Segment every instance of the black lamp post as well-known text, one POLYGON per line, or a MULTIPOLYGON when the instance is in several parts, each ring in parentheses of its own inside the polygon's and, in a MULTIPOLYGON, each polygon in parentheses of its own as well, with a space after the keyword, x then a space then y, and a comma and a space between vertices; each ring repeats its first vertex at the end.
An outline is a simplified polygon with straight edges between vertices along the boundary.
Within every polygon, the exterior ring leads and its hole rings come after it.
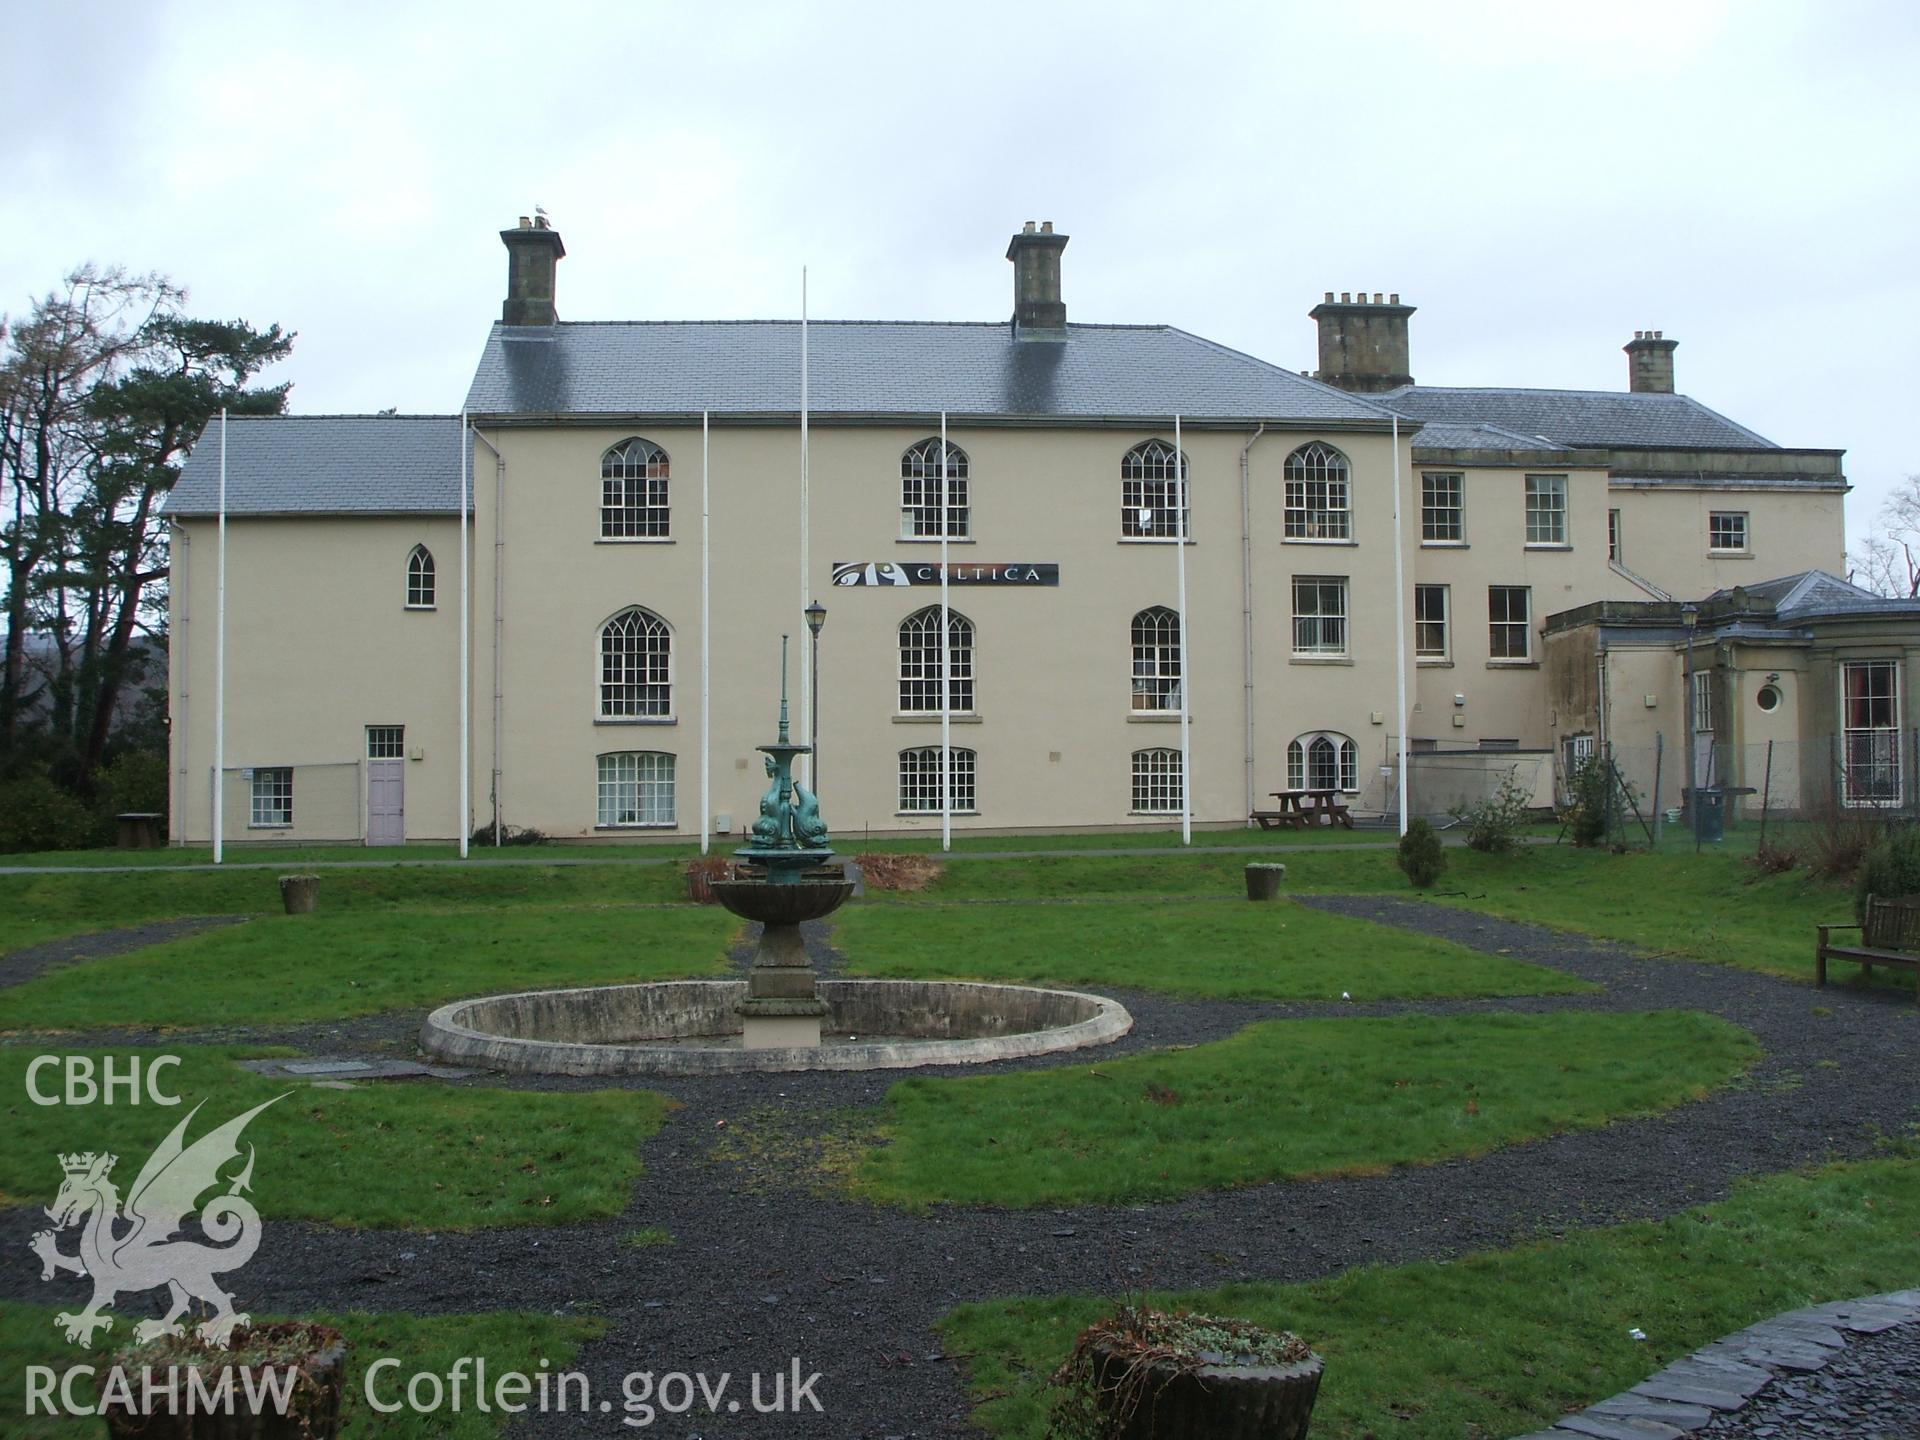
POLYGON ((812 748, 811 773, 812 786, 817 795, 819 787, 818 771, 819 689, 819 637, 826 618, 826 609, 816 598, 803 611, 811 637, 811 678, 809 743, 812 748))

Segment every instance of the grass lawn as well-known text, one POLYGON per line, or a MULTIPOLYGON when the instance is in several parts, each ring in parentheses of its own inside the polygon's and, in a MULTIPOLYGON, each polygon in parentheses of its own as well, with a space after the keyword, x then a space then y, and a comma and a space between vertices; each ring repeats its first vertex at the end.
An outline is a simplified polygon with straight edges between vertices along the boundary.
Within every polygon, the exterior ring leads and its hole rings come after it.
MULTIPOLYGON (((373 1413, 365 1403, 365 1369, 387 1355, 402 1361, 399 1369, 385 1368, 376 1379, 376 1397, 386 1405, 403 1398, 406 1378, 422 1370, 445 1378, 458 1357, 485 1356, 490 1378, 511 1371, 536 1376, 546 1361, 556 1373, 570 1367, 581 1346, 605 1333, 605 1322, 593 1317, 557 1317, 527 1312, 502 1311, 484 1314, 423 1317, 357 1313, 298 1317, 337 1327, 348 1340, 342 1435, 360 1440, 483 1440, 504 1433, 509 1415, 479 1412, 472 1405, 471 1380, 462 1409, 419 1415, 406 1408, 394 1414, 373 1413)), ((103 1432, 100 1420, 26 1414, 26 1366, 45 1366, 62 1373, 74 1365, 90 1364, 103 1372, 114 1347, 131 1341, 131 1327, 124 1319, 103 1336, 106 1352, 87 1352, 64 1342, 51 1319, 58 1307, 0 1301, 0 1372, 7 1376, 0 1394, 0 1414, 6 1415, 5 1434, 13 1440, 93 1440, 103 1432)), ((94 1404, 92 1385, 83 1377, 71 1387, 82 1404, 94 1404)), ((145 1300, 128 1297, 129 1306, 145 1300)))
POLYGON ((910 979, 948 978, 1075 987, 1130 987, 1187 996, 1273 1000, 1338 1000, 1344 990, 1358 1000, 1590 992, 1598 988, 1561 972, 1285 902, 1274 904, 1197 900, 1187 903, 1140 901, 1046 905, 858 905, 838 913, 834 942, 846 957, 846 974, 910 979))
POLYGON ((884 1145, 870 1150, 852 1178, 856 1189, 876 1199, 913 1205, 946 1202, 1016 1207, 1145 1201, 1276 1179, 1380 1172, 1394 1165, 1479 1154, 1502 1145, 1673 1108, 1735 1078, 1757 1057, 1758 1047, 1745 1031, 1695 1012, 1663 1011, 1644 1014, 1579 1013, 1274 1021, 1255 1025, 1222 1042, 1087 1065, 995 1076, 905 1079, 887 1093, 884 1145))
MULTIPOLYGON (((207 1103, 188 1130, 187 1143, 265 1100, 288 1095, 249 1123, 242 1139, 258 1149, 253 1192, 264 1222, 300 1219, 345 1226, 457 1231, 501 1225, 560 1225, 617 1215, 625 1209, 642 1168, 637 1149, 662 1126, 670 1103, 654 1092, 631 1090, 545 1093, 427 1083, 376 1082, 341 1092, 236 1069, 234 1059, 271 1052, 221 1047, 61 1052, 121 1058, 179 1053, 182 1064, 163 1073, 164 1088, 184 1102, 179 1107, 118 1103, 75 1110, 32 1104, 25 1089, 26 1069, 39 1050, 0 1047, 0 1095, 6 1096, 5 1123, 0 1126, 0 1204, 47 1205, 60 1186, 59 1152, 109 1151, 121 1157, 115 1175, 125 1191, 152 1152, 197 1102, 207 1103)), ((41 1071, 41 1091, 58 1090, 59 1071, 41 1071)), ((239 1173, 236 1160, 222 1174, 239 1173)))
MULTIPOLYGON (((1327 1363, 1312 1426, 1316 1440, 1361 1440, 1370 1436, 1439 1440, 1520 1434, 1617 1392, 1704 1343, 1786 1309, 1920 1284, 1920 1162, 1909 1158, 1831 1167, 1806 1175, 1775 1176, 1741 1185, 1727 1201, 1670 1218, 1595 1230, 1450 1261, 1358 1268, 1305 1285, 1242 1284, 1217 1291, 1155 1297, 1157 1303, 1238 1316, 1305 1335, 1327 1363), (1634 1326, 1647 1333, 1643 1344, 1628 1337, 1634 1326)), ((997 1436, 1037 1440, 1045 1431, 1045 1378, 1104 1304, 1081 1296, 966 1305, 943 1324, 950 1350, 966 1357, 977 1420, 997 1436)))
POLYGON ((59 968, 15 988, 0 990, 0 1030, 70 1030, 109 1027, 206 1027, 245 1023, 297 1023, 439 1004, 451 999, 501 990, 703 976, 725 968, 727 944, 742 923, 718 908, 685 906, 661 909, 532 907, 503 911, 346 911, 259 919, 127 954, 59 968))
MULTIPOLYGON (((294 863, 283 870, 170 873, 164 869, 134 874, 86 873, 0 876, 0 953, 47 939, 183 916, 282 913, 276 875, 298 870, 294 863)), ((678 866, 593 866, 437 867, 393 866, 323 872, 318 913, 464 908, 496 909, 530 905, 564 905, 670 903, 686 899, 678 866)))

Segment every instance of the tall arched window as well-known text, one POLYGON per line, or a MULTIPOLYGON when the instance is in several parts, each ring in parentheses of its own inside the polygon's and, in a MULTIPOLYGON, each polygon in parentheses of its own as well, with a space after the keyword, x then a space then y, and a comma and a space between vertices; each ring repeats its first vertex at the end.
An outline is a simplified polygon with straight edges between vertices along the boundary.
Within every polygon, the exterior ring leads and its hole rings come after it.
POLYGON ((1131 707, 1134 711, 1173 712, 1180 709, 1180 619, 1176 613, 1166 607, 1153 607, 1135 614, 1131 624, 1132 646, 1132 692, 1131 707))
MULTIPOLYGON (((941 709, 940 608, 930 606, 908 617, 899 627, 899 708, 902 713, 938 713, 941 709)), ((975 704, 973 655, 974 628, 970 620, 949 609, 949 707, 952 711, 971 712, 975 704)))
MULTIPOLYGON (((942 498, 941 439, 936 435, 906 449, 901 460, 902 496, 901 537, 907 539, 941 538, 942 534, 942 498)), ((970 518, 968 479, 969 462, 966 453, 948 441, 946 450, 945 487, 945 538, 954 539, 968 537, 970 518)))
POLYGON ((651 612, 635 607, 617 614, 602 626, 599 639, 600 671, 600 717, 606 719, 661 718, 672 716, 671 635, 665 622, 651 612))
POLYGON ((633 437, 605 451, 601 463, 603 484, 600 528, 604 539, 649 539, 668 538, 670 531, 669 484, 669 459, 666 452, 645 438, 633 437))
POLYGON ((1179 749, 1162 747, 1135 751, 1132 759, 1131 810, 1137 813, 1178 814, 1184 809, 1184 778, 1182 753, 1179 749))
POLYGON ((1184 456, 1180 457, 1176 472, 1176 457, 1172 445, 1155 438, 1128 449, 1122 460, 1122 535, 1126 538, 1175 539, 1184 534, 1191 538, 1191 514, 1186 493, 1187 465, 1184 456))
POLYGON ((1349 737, 1333 732, 1319 732, 1298 737, 1290 743, 1287 753, 1288 787, 1294 789, 1354 792, 1358 790, 1357 746, 1349 737))
POLYGON ((1284 535, 1286 539, 1349 540, 1352 534, 1350 473, 1347 459, 1341 452, 1318 441, 1298 448, 1287 457, 1284 468, 1284 535))
POLYGON ((417 544, 409 554, 407 564, 406 607, 414 609, 432 609, 436 605, 435 566, 432 555, 423 544, 417 544))

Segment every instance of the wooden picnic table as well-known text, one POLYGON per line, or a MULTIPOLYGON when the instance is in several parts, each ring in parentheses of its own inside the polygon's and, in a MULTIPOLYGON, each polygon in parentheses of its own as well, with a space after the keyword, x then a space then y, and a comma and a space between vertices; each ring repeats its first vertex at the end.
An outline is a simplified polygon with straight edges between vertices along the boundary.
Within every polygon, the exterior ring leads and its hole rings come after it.
POLYGON ((1323 823, 1329 826, 1337 824, 1352 829, 1352 820, 1348 807, 1339 802, 1340 791, 1330 789, 1303 789, 1269 792, 1279 804, 1278 810, 1253 812, 1252 818, 1263 828, 1309 828, 1323 823))

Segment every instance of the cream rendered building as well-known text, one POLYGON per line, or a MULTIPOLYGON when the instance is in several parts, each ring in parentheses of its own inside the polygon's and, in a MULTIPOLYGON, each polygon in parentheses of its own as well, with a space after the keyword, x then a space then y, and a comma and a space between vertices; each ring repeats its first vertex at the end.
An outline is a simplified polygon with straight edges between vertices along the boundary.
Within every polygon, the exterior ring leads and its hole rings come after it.
MULTIPOLYGON (((1186 686, 1194 823, 1240 826, 1280 788, 1341 788, 1362 811, 1393 803, 1397 624, 1403 620, 1410 737, 1420 748, 1556 749, 1566 736, 1541 666, 1547 616, 1601 600, 1662 600, 1841 563, 1840 452, 1783 450, 1671 390, 1671 341, 1636 338, 1631 392, 1450 391, 1410 383, 1405 305, 1364 296, 1323 303, 1317 380, 1164 326, 1068 325, 1060 289, 1061 234, 1031 226, 1014 236, 1015 316, 993 324, 822 322, 809 325, 806 511, 802 506, 801 328, 796 322, 574 323, 555 318, 556 231, 525 222, 508 232, 509 294, 467 395, 470 447, 458 417, 337 416, 234 420, 227 430, 226 833, 234 839, 442 839, 499 821, 577 840, 741 829, 764 783, 755 746, 772 738, 783 632, 792 636, 795 733, 810 731, 806 599, 822 602, 818 781, 836 837, 940 828, 939 557, 943 512, 948 535, 953 823, 975 829, 1167 826, 1183 805, 1178 708, 1186 686), (1175 414, 1188 482, 1184 683, 1179 630, 1175 414), (461 577, 465 577, 468 748, 461 757, 461 577), (940 506, 941 414, 948 425, 947 507, 940 506), (1399 478, 1402 590, 1395 586, 1395 478, 1399 478), (459 496, 472 494, 463 565, 459 496)), ((220 434, 208 429, 172 497, 173 839, 200 844, 212 830, 220 434)))

